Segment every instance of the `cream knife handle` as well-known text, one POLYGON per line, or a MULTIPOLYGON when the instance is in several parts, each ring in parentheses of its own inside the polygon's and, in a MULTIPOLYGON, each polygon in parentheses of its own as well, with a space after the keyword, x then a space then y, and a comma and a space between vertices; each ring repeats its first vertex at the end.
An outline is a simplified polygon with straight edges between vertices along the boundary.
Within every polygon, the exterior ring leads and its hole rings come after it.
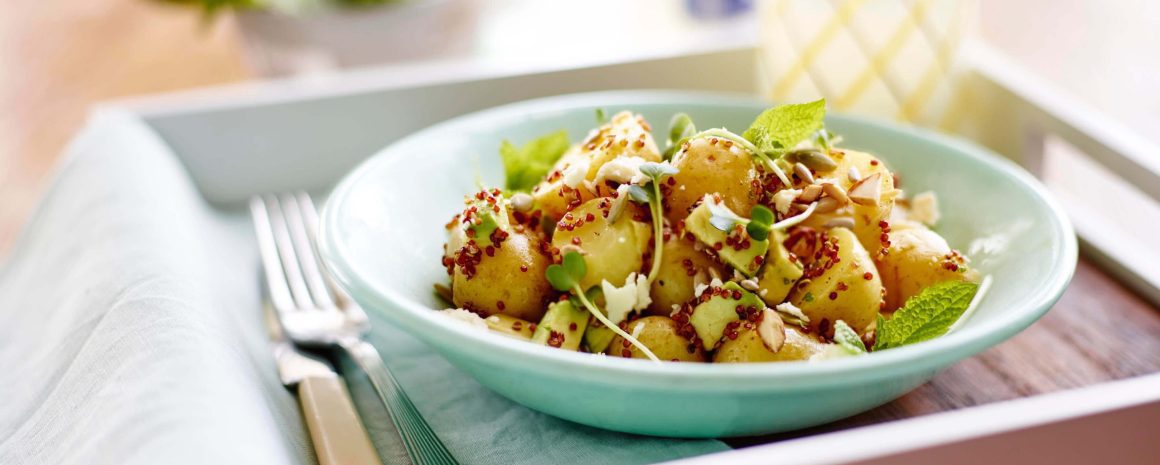
POLYGON ((298 396, 314 446, 320 465, 381 465, 380 460, 356 411, 341 378, 334 376, 328 377, 317 376, 304 378, 298 385, 298 396))

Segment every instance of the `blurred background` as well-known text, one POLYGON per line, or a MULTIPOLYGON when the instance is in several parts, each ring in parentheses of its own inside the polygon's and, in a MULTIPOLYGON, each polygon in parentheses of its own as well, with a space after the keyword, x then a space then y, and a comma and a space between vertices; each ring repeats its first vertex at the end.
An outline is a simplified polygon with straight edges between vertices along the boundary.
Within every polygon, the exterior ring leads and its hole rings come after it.
POLYGON ((964 37, 976 36, 1080 100, 1160 144, 1160 52, 1160 3, 1141 0, 1019 0, 868 0, 563 1, 483 0, 114 0, 6 2, 0 14, 0 258, 5 255, 47 183, 58 154, 83 122, 89 105, 102 100, 268 78, 319 79, 342 69, 433 61, 470 60, 496 68, 548 67, 626 60, 644 54, 680 53, 714 45, 758 42, 762 50, 767 96, 779 100, 802 100, 822 93, 837 110, 876 114, 936 127, 952 121, 953 93, 943 84, 954 77, 956 55, 964 37))

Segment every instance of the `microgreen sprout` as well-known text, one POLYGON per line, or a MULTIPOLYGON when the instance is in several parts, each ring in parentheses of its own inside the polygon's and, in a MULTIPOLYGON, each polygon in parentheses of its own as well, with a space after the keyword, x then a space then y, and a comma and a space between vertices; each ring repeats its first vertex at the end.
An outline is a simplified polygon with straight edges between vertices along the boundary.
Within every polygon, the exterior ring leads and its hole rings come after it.
POLYGON ((717 203, 706 200, 710 215, 709 222, 716 228, 722 231, 729 232, 737 224, 744 225, 749 236, 758 241, 766 240, 772 231, 786 229, 800 223, 809 217, 816 210, 817 202, 811 203, 803 213, 783 220, 779 222, 774 222, 775 216, 771 210, 762 205, 755 205, 750 211, 750 219, 741 217, 722 204, 717 203))
POLYGON ((604 108, 600 107, 595 109, 595 115, 596 121, 598 125, 602 125, 608 122, 607 115, 604 108))
POLYGON ((639 168, 640 172, 649 179, 645 186, 632 185, 629 189, 630 199, 639 203, 648 203, 653 220, 653 229, 654 245, 653 262, 646 280, 650 285, 655 279, 660 270, 663 248, 663 209, 660 186, 664 178, 677 174, 679 170, 667 162, 658 163, 652 162, 645 162, 639 168))
POLYGON ((554 264, 548 267, 545 274, 548 281, 559 292, 572 292, 572 297, 580 302, 596 319, 637 348, 649 358, 655 362, 661 361, 647 346, 612 322, 594 305, 579 284, 587 272, 587 265, 582 255, 574 250, 564 254, 562 264, 554 264))

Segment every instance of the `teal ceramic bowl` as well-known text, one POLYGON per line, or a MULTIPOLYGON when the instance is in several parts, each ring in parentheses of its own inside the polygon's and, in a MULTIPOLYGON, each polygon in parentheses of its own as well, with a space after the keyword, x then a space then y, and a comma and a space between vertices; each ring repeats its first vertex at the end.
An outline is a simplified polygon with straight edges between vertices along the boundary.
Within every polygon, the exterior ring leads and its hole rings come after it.
POLYGON ((881 405, 924 383, 945 368, 1011 337, 1045 314, 1067 286, 1076 266, 1077 248, 1073 231, 1062 210, 1036 180, 1011 162, 974 145, 926 131, 837 114, 827 119, 828 127, 845 137, 844 146, 877 154, 899 173, 908 192, 937 191, 943 217, 938 229, 953 246, 968 253, 977 269, 995 280, 975 314, 959 330, 935 340, 860 357, 813 363, 708 364, 662 363, 593 355, 543 347, 474 329, 433 312, 441 306, 431 287, 448 279, 440 263, 445 223, 461 206, 463 196, 473 191, 478 176, 488 185, 502 185, 503 173, 497 149, 504 138, 522 142, 552 130, 566 129, 575 141, 594 126, 594 110, 599 107, 612 112, 627 109, 644 114, 662 140, 673 113, 686 112, 701 127, 744 129, 767 104, 752 98, 685 92, 627 91, 560 96, 518 103, 463 116, 423 130, 389 146, 348 175, 332 193, 323 215, 321 252, 342 286, 368 311, 379 312, 495 392, 530 408, 583 424, 625 432, 674 437, 729 437, 791 430, 834 421, 881 405))

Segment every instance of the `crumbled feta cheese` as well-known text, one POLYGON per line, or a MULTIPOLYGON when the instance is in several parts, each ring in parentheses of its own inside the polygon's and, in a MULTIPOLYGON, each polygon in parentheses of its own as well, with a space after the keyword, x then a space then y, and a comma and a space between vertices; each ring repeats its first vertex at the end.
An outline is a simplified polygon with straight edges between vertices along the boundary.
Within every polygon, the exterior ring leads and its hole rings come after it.
POLYGON ((920 222, 928 226, 935 226, 940 218, 937 196, 932 190, 915 195, 910 202, 910 219, 920 222))
POLYGON ((803 323, 808 324, 810 320, 802 311, 800 308, 789 302, 784 302, 775 306, 775 310, 786 315, 793 317, 803 323))
POLYGON ((459 308, 452 309, 445 309, 438 312, 452 320, 453 320, 477 329, 488 330, 488 327, 483 318, 476 314, 467 310, 459 308))
POLYGON ((647 277, 634 272, 628 276, 623 286, 617 287, 605 280, 601 284, 605 300, 605 314, 612 323, 617 324, 625 320, 630 312, 634 310, 642 310, 652 303, 649 294, 649 285, 647 277))
POLYGON ((694 291, 695 297, 699 298, 704 291, 709 287, 709 285, 705 283, 697 283, 695 286, 694 291))
POLYGON ((613 159, 602 165, 596 173, 595 184, 600 184, 605 180, 609 180, 623 184, 637 184, 642 182, 645 178, 642 176, 639 167, 647 161, 643 158, 632 156, 621 156, 613 159))
POLYGON ((803 191, 799 189, 783 189, 774 194, 773 200, 778 213, 785 215, 789 213, 790 208, 794 201, 803 191))
POLYGON ((564 185, 574 189, 582 184, 589 169, 589 160, 583 159, 567 167, 564 172, 562 181, 564 185))

